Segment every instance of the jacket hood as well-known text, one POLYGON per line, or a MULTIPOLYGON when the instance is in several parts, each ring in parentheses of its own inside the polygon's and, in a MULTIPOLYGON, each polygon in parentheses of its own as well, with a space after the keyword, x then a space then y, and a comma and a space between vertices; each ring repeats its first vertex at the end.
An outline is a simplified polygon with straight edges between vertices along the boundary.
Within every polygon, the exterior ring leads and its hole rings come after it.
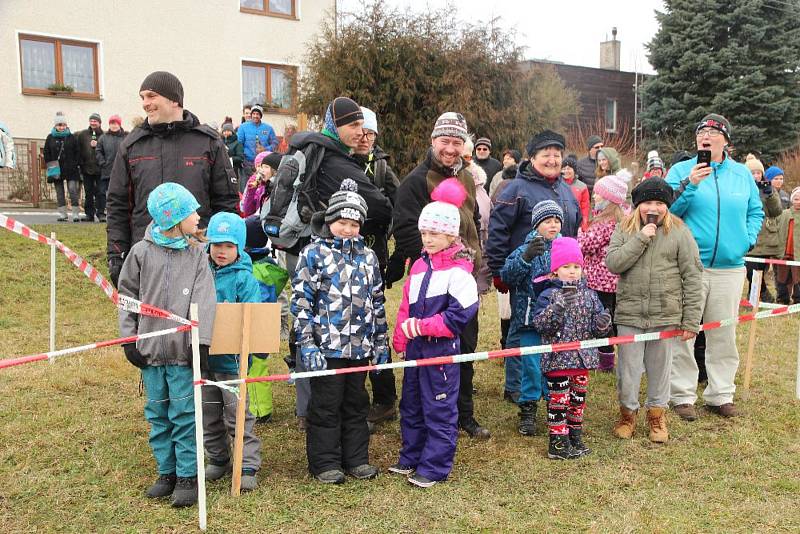
POLYGON ((603 153, 609 161, 612 173, 615 173, 620 170, 622 166, 620 157, 617 151, 613 148, 608 147, 604 147, 598 151, 603 153))
POLYGON ((501 171, 503 179, 513 179, 517 174, 519 165, 513 164, 506 168, 501 171))
POLYGON ((435 270, 453 267, 458 267, 471 274, 475 265, 471 259, 472 255, 469 250, 461 243, 457 241, 449 247, 432 255, 423 250, 422 257, 427 258, 435 270))

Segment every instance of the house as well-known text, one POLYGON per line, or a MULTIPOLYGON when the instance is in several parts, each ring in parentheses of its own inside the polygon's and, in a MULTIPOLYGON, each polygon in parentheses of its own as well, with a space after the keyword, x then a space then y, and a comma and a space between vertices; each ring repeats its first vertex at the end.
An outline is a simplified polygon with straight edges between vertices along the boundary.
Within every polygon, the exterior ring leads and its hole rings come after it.
POLYGON ((267 105, 264 119, 281 135, 285 125, 296 120, 297 82, 306 48, 323 23, 335 15, 335 0, 148 0, 122 1, 72 0, 66 3, 43 0, 3 0, 0 4, 0 62, 5 68, 0 81, 0 118, 18 138, 44 138, 51 129, 56 111, 64 112, 73 132, 87 127, 89 114, 99 112, 106 129, 108 116, 119 113, 127 130, 135 117, 144 117, 138 94, 141 82, 151 71, 167 70, 179 77, 185 90, 184 106, 206 123, 220 123, 229 115, 238 125, 243 104, 258 102, 267 105))

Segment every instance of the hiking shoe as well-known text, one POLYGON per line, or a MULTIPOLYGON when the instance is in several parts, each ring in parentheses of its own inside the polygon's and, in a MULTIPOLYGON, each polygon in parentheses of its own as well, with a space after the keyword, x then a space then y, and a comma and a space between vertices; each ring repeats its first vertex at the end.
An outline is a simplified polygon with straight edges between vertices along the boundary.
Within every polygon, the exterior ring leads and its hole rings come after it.
POLYGON ((388 468, 389 472, 406 476, 411 475, 415 471, 415 467, 408 466, 398 462, 388 468))
POLYGON ((364 480, 376 478, 378 475, 379 471, 376 467, 369 464, 363 464, 347 470, 346 474, 360 480, 364 480))
POLYGON ((524 402, 519 404, 520 409, 519 414, 519 418, 518 429, 519 433, 525 436, 533 436, 535 433, 535 427, 537 407, 537 403, 533 400, 528 402, 524 402))
POLYGON ((488 440, 491 436, 489 430, 482 426, 472 417, 469 419, 459 423, 459 427, 467 433, 470 437, 481 440, 488 440))
POLYGON ((346 479, 344 474, 341 470, 337 469, 333 469, 321 473, 314 476, 318 481, 327 484, 340 484, 344 483, 346 479))
POLYGON ((243 469, 241 478, 240 487, 240 492, 247 492, 255 490, 257 488, 258 484, 256 475, 256 471, 252 469, 243 469))
POLYGON ((582 428, 569 428, 569 440, 575 454, 579 457, 587 456, 591 453, 591 449, 586 446, 582 439, 582 428))
POLYGON ((655 443, 667 443, 669 436, 666 424, 666 411, 664 408, 652 407, 647 409, 647 421, 649 428, 649 440, 655 443))
POLYGON ((572 447, 569 436, 567 435, 557 435, 551 434, 549 441, 548 458, 558 460, 571 460, 579 457, 572 447))
POLYGON ((695 421, 697 418, 697 413, 694 404, 678 404, 673 407, 673 409, 678 416, 682 419, 686 421, 695 421))
POLYGON ((160 476, 156 481, 146 492, 146 496, 150 498, 161 498, 169 496, 173 493, 174 488, 176 484, 176 476, 174 473, 160 476))
POLYGON ((503 397, 503 399, 514 404, 518 404, 519 400, 520 394, 519 392, 513 392, 506 390, 504 390, 503 397))
POLYGON ((172 494, 172 507, 176 508, 194 506, 197 502, 198 497, 197 478, 196 476, 194 477, 177 477, 175 488, 172 494))
POLYGON ((637 421, 638 410, 630 410, 620 405, 620 417, 613 429, 612 434, 621 439, 631 439, 635 433, 637 421))
POLYGON ((416 473, 408 477, 408 482, 416 486, 423 488, 427 488, 431 487, 437 483, 437 481, 431 480, 417 473, 416 473))
POLYGON ((205 470, 205 479, 210 481, 214 481, 218 480, 231 473, 232 466, 229 460, 227 463, 221 465, 213 463, 207 464, 205 470))
POLYGON ((396 409, 394 404, 373 404, 370 408, 366 421, 376 424, 386 421, 395 420, 397 416, 396 413, 396 409))
POLYGON ((257 417, 256 416, 255 423, 253 424, 260 425, 266 424, 272 421, 272 413, 263 416, 257 417))
POLYGON ((733 403, 726 403, 718 406, 710 405, 705 406, 707 410, 722 417, 729 418, 735 417, 738 415, 738 411, 733 403))

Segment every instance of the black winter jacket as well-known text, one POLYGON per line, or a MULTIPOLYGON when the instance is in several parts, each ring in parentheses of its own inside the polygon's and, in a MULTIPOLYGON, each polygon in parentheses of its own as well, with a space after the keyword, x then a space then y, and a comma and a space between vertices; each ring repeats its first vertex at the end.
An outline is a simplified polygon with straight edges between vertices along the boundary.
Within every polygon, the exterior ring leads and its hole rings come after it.
POLYGON ((223 142, 218 133, 209 126, 201 124, 197 117, 184 109, 182 121, 150 126, 148 121, 128 134, 120 145, 113 167, 107 195, 107 243, 109 256, 126 254, 132 245, 141 240, 151 219, 146 206, 148 194, 163 182, 174 182, 183 185, 194 195, 200 205, 201 227, 207 225, 212 214, 223 211, 237 212, 239 199, 237 180, 223 142))
POLYGON ((491 181, 495 174, 503 170, 503 166, 501 162, 491 156, 480 161, 477 157, 472 160, 486 172, 487 180, 484 186, 488 194, 491 181))
POLYGON ((97 162, 100 167, 101 178, 108 179, 110 178, 115 158, 120 145, 127 133, 121 129, 116 132, 108 131, 99 139, 95 150, 96 154, 97 162))
POLYGON ((71 134, 65 137, 54 137, 51 133, 46 139, 43 152, 45 162, 55 161, 58 158, 61 174, 61 179, 72 180, 80 180, 79 163, 79 150, 78 141, 75 135, 71 134))
POLYGON ((79 162, 82 173, 90 175, 101 175, 100 165, 96 159, 96 147, 91 146, 92 137, 94 133, 95 140, 99 142, 103 135, 103 131, 99 128, 93 132, 91 128, 79 132, 77 136, 80 154, 79 162))
POLYGON ((378 236, 387 234, 391 225, 392 206, 389 200, 370 180, 365 174, 363 166, 355 159, 343 151, 340 145, 330 138, 317 132, 303 132, 293 135, 290 144, 290 149, 302 150, 309 144, 314 143, 324 147, 325 153, 317 177, 317 188, 320 201, 327 206, 329 199, 334 192, 338 191, 342 181, 347 178, 353 179, 358 184, 358 193, 365 199, 368 208, 367 219, 361 229, 361 235, 365 236, 370 235, 378 236))

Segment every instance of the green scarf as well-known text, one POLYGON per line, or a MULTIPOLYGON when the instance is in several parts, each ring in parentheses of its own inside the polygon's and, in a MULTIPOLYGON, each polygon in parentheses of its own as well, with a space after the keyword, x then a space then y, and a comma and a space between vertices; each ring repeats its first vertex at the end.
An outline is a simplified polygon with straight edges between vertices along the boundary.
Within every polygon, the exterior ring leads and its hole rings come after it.
POLYGON ((60 132, 54 127, 53 127, 51 131, 51 135, 54 137, 66 137, 72 134, 69 129, 70 128, 65 128, 64 130, 60 132))
POLYGON ((336 142, 340 149, 347 154, 351 154, 351 148, 344 144, 336 133, 331 132, 327 128, 323 128, 321 132, 322 134, 336 142))

